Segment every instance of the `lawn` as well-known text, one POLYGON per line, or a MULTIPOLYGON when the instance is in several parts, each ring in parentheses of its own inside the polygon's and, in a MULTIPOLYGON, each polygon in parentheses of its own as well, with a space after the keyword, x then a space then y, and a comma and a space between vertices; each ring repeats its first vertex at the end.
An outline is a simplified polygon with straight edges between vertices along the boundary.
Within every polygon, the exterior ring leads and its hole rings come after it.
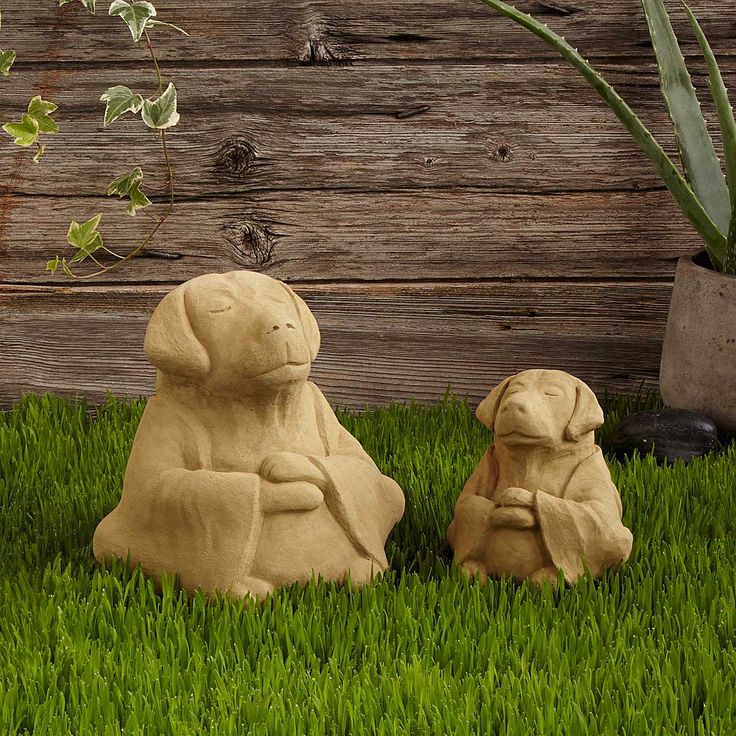
MULTIPOLYGON (((456 497, 491 438, 465 403, 450 397, 434 407, 399 406, 339 416, 385 472, 397 480, 407 496, 406 513, 389 537, 386 553, 393 569, 364 589, 340 589, 326 582, 282 590, 258 607, 221 599, 207 606, 200 593, 190 600, 169 581, 160 596, 138 572, 100 570, 90 551, 95 524, 118 502, 127 457, 145 401, 107 401, 92 420, 85 404, 29 394, 0 419, 0 734, 73 734, 483 734, 633 734, 736 734, 736 443, 688 466, 658 467, 650 456, 620 462, 606 454, 624 506, 624 522, 634 533, 633 552, 620 571, 560 592, 502 581, 465 581, 450 564, 452 554, 445 537, 456 497)), ((659 402, 652 395, 642 401, 604 399, 607 418, 598 440, 607 452, 612 427, 623 412, 659 402)))

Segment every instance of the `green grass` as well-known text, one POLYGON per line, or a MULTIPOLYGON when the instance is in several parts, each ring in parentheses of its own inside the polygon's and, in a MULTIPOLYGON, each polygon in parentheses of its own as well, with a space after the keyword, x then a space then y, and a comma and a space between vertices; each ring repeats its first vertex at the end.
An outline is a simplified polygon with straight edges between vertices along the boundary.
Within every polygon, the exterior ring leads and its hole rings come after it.
MULTIPOLYGON (((340 589, 328 582, 282 590, 258 608, 220 599, 208 606, 200 593, 190 600, 168 580, 161 595, 137 572, 100 570, 90 553, 94 526, 118 501, 127 456, 145 401, 117 402, 110 397, 91 420, 84 404, 30 394, 0 419, 0 734, 361 734, 664 734, 736 734, 736 444, 688 466, 658 467, 651 457, 609 462, 624 504, 624 522, 635 534, 631 559, 618 571, 560 592, 501 581, 464 581, 453 567, 445 533, 460 489, 490 440, 465 403, 450 398, 435 407, 400 406, 339 416, 385 472, 396 478, 407 496, 407 512, 388 539, 387 554, 393 570, 364 589, 340 589)), ((637 401, 605 400, 608 415, 599 437, 605 451, 612 426, 623 412, 658 404, 657 396, 637 401)))

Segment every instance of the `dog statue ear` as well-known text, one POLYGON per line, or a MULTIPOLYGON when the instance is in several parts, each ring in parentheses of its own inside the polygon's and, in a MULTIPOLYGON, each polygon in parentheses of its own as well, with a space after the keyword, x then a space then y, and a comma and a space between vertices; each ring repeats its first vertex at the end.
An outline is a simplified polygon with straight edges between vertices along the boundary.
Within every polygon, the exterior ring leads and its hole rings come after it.
POLYGON ((486 398, 481 401, 476 411, 476 418, 493 432, 497 411, 510 382, 516 375, 515 374, 506 378, 491 391, 486 398))
POLYGON ((589 386, 580 380, 576 378, 576 402, 572 417, 565 430, 565 439, 572 441, 576 441, 582 436, 594 430, 604 423, 604 414, 595 394, 589 386))
POLYGON ((185 299, 186 282, 167 293, 153 312, 146 329, 144 341, 144 351, 149 361, 163 372, 167 374, 193 378, 202 378, 210 371, 210 358, 205 348, 195 335, 188 316, 185 299))
POLYGON ((315 360, 319 350, 321 338, 318 324, 314 316, 309 308, 302 298, 297 295, 285 282, 281 281, 281 283, 289 294, 297 311, 306 342, 309 348, 311 361, 315 360))

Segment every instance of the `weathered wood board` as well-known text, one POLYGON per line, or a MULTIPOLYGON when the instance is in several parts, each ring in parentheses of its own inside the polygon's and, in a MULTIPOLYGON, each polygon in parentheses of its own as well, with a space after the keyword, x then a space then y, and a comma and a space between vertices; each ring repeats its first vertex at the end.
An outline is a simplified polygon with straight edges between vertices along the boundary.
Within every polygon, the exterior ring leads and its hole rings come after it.
MULTIPOLYGON (((588 282, 531 282, 527 284, 505 283, 318 285, 297 288, 315 314, 321 326, 322 346, 311 376, 336 404, 359 407, 406 399, 437 400, 450 384, 453 392, 477 402, 494 385, 499 375, 536 366, 564 369, 585 376, 595 390, 626 391, 641 385, 652 389, 651 365, 658 359, 662 337, 659 325, 668 305, 670 286, 666 284, 588 282), (582 321, 571 304, 587 311, 582 321)), ((0 378, 0 396, 17 398, 23 390, 53 391, 67 395, 85 394, 94 402, 104 400, 107 390, 119 396, 151 395, 156 373, 143 354, 143 335, 151 312, 170 286, 123 286, 113 290, 106 287, 0 287, 0 339, 13 361, 7 361, 0 378)))
MULTIPOLYGON (((123 254, 146 237, 153 223, 145 212, 131 219, 118 199, 105 196, 108 182, 138 164, 145 170, 144 187, 155 203, 147 213, 163 213, 167 198, 152 194, 165 177, 160 145, 138 119, 124 118, 103 130, 100 94, 112 84, 125 84, 149 97, 158 91, 144 44, 136 48, 122 22, 101 8, 94 17, 76 3, 43 11, 28 1, 4 6, 1 48, 15 48, 19 55, 10 77, 0 80, 0 118, 19 117, 33 93, 57 103, 60 129, 37 166, 31 152, 0 138, 0 408, 7 408, 26 391, 50 391, 102 400, 107 390, 121 397, 152 393, 154 372, 143 356, 144 327, 155 305, 174 284, 208 271, 255 268, 287 281, 305 296, 321 324, 324 344, 312 374, 334 403, 356 407, 412 398, 432 402, 451 389, 476 401, 505 374, 543 364, 572 371, 600 391, 632 392, 655 384, 676 257, 701 245, 646 158, 587 84, 543 43, 476 0, 374 0, 364 5, 333 1, 214 0, 206 6, 161 0, 158 17, 186 28, 192 37, 158 29, 153 36, 164 76, 178 87, 181 123, 166 134, 175 174, 176 207, 145 254, 103 276, 77 282, 44 271, 46 260, 64 252, 68 224, 101 212, 106 245, 123 254)), ((675 149, 639 0, 517 3, 563 34, 615 84, 672 156, 675 149)), ((728 82, 736 72, 735 1, 692 0, 693 7, 714 46, 728 82)), ((717 129, 696 44, 680 6, 673 8, 674 21, 713 129, 717 129)))
MULTIPOLYGON (((261 189, 350 189, 380 191, 420 187, 484 187, 499 191, 544 192, 663 187, 654 168, 611 111, 570 66, 553 62, 525 64, 520 85, 518 63, 370 66, 225 69, 180 69, 174 73, 182 121, 167 133, 167 145, 174 161, 177 196, 234 195, 261 189)), ((136 162, 145 169, 144 185, 160 186, 166 178, 160 144, 138 117, 124 116, 105 130, 100 94, 120 73, 131 88, 149 96, 156 93, 155 77, 148 71, 119 71, 107 66, 84 71, 60 69, 54 83, 60 133, 48 139, 43 166, 27 166, 27 154, 11 158, 12 192, 30 194, 65 192, 72 177, 77 195, 104 196, 110 181, 136 162)), ((601 66, 671 156, 677 155, 671 125, 662 103, 655 64, 638 67, 601 66)), ((3 100, 8 109, 23 109, 30 89, 43 87, 44 71, 24 69, 3 83, 3 100)), ((718 129, 712 103, 705 99, 703 109, 718 129)), ((699 89, 708 88, 702 75, 694 76, 699 89)))
MULTIPOLYGON (((666 192, 596 192, 541 195, 523 195, 451 190, 369 193, 318 190, 283 193, 253 193, 245 199, 221 196, 182 202, 158 232, 156 252, 169 257, 138 258, 117 268, 104 280, 119 283, 185 280, 207 271, 256 268, 288 282, 481 279, 597 277, 671 277, 676 259, 686 245, 697 248, 695 236, 687 243, 688 224, 666 192)), ((139 213, 133 223, 119 202, 89 198, 16 197, 3 235, 9 246, 0 262, 2 280, 25 283, 64 283, 69 278, 44 271, 46 260, 63 251, 69 221, 82 222, 100 211, 110 232, 109 247, 117 253, 128 252, 127 241, 140 242, 152 226, 139 213), (137 238, 125 237, 128 232, 138 233, 137 238)))
MULTIPOLYGON (((397 59, 442 62, 449 60, 508 59, 523 63, 530 59, 557 59, 555 53, 543 42, 496 13, 479 0, 372 0, 360 3, 331 0, 207 0, 206 4, 177 0, 161 0, 156 5, 160 19, 182 26, 191 36, 160 28, 152 32, 164 63, 209 61, 306 63, 380 61, 397 59)), ((103 2, 96 16, 89 15, 79 3, 45 10, 27 0, 4 5, 3 34, 27 62, 50 61, 54 66, 64 62, 137 61, 145 51, 145 43, 136 48, 120 19, 108 17, 103 2)), ((638 57, 652 49, 638 0, 519 0, 513 4, 549 24, 589 58, 638 57)), ((722 55, 736 55, 732 4, 723 0, 692 0, 688 3, 702 23, 715 50, 722 55)), ((674 29, 682 36, 682 47, 686 56, 699 51, 680 4, 671 2, 674 29)))

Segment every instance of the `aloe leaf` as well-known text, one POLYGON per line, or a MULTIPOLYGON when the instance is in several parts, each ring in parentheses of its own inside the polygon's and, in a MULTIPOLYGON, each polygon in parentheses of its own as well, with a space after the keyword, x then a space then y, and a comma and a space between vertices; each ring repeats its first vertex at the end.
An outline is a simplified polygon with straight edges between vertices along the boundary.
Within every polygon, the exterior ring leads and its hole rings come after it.
POLYGON ((728 186, 730 191, 731 219, 728 234, 728 240, 724 257, 723 270, 729 273, 736 273, 736 123, 726 87, 714 54, 710 45, 698 21, 685 1, 683 0, 683 5, 688 15, 692 26, 705 58, 709 76, 708 83, 717 113, 723 142, 725 162, 728 186))
POLYGON ((531 16, 500 0, 482 0, 487 4, 527 29, 556 49, 564 59, 574 66, 609 106, 653 163, 656 169, 683 212, 704 240, 713 258, 721 262, 726 245, 726 237, 705 210, 688 183, 643 123, 609 83, 563 38, 531 16))
POLYGON ((713 221, 724 234, 728 232, 730 217, 730 201, 727 185, 689 73, 666 9, 662 0, 641 0, 658 64, 661 90, 674 129, 676 140, 686 175, 695 193, 713 221))

